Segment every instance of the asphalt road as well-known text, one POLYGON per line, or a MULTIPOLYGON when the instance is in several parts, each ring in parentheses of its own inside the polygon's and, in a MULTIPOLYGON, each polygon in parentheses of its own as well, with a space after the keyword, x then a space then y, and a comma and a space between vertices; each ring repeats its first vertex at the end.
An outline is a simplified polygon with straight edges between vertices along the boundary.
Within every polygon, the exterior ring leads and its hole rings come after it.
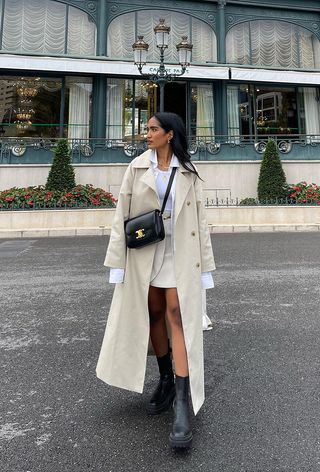
POLYGON ((213 242, 218 270, 215 274, 216 288, 208 292, 208 314, 214 321, 214 330, 205 332, 206 402, 197 417, 192 419, 194 435, 194 448, 188 453, 174 453, 167 443, 173 414, 169 412, 157 417, 147 417, 144 408, 157 377, 154 357, 149 358, 144 395, 140 395, 109 387, 95 378, 95 367, 103 335, 112 293, 103 264, 106 242, 105 237, 92 237, 9 240, 0 240, 0 384, 1 388, 0 433, 0 472, 7 472, 154 472, 198 471, 220 472, 320 472, 320 315, 320 236, 316 233, 288 233, 246 234, 213 235, 213 242))

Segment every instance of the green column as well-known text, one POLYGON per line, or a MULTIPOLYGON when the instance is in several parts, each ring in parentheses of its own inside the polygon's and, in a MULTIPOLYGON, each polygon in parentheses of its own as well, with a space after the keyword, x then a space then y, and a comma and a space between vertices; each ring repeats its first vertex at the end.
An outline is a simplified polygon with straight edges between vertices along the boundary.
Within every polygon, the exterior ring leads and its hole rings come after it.
MULTIPOLYGON (((228 127, 227 104, 227 85, 225 81, 218 81, 216 88, 216 101, 218 108, 216 106, 216 122, 217 124, 216 133, 222 135, 227 135, 228 127)), ((217 62, 222 64, 226 62, 226 26, 225 9, 227 1, 225 0, 218 0, 218 11, 217 24, 218 28, 217 41, 217 62)))
POLYGON ((216 83, 214 88, 215 92, 215 124, 216 122, 215 131, 216 135, 224 135, 224 136, 228 134, 228 127, 227 104, 227 85, 226 81, 221 80, 216 83))
POLYGON ((60 138, 64 137, 64 120, 65 108, 65 104, 66 80, 64 76, 62 79, 61 97, 60 102, 60 119, 59 132, 59 136, 60 138))
POLYGON ((106 114, 106 77, 103 75, 94 77, 93 84, 92 110, 92 138, 105 138, 106 114))
POLYGON ((106 31, 107 9, 107 0, 100 0, 98 3, 99 6, 98 11, 97 35, 97 55, 100 56, 106 56, 106 31))
MULTIPOLYGON (((105 138, 106 112, 106 76, 100 75, 93 78, 92 113, 92 125, 91 129, 92 133, 92 138, 105 138)), ((97 56, 106 56, 106 35, 107 7, 107 0, 101 0, 98 2, 97 43, 97 56)))
POLYGON ((217 46, 218 46, 217 51, 217 62, 220 63, 225 63, 226 61, 226 48, 225 44, 226 32, 226 27, 225 12, 226 0, 218 0, 218 19, 217 23, 218 27, 217 46))

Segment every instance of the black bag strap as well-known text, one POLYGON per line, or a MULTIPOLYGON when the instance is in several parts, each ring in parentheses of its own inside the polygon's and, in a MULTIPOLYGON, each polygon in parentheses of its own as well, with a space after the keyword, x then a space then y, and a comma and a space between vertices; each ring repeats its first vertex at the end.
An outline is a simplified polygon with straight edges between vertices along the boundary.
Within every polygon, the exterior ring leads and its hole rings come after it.
POLYGON ((177 167, 173 167, 171 173, 170 177, 166 191, 161 209, 160 214, 161 212, 161 216, 162 215, 165 209, 165 206, 170 192, 174 177, 175 173, 177 169, 177 167))

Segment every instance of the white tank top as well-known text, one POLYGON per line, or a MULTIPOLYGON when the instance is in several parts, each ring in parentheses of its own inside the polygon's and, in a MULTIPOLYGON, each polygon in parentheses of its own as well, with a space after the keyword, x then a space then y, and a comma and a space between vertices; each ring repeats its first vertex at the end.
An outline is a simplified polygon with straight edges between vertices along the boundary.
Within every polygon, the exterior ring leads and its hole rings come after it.
MULTIPOLYGON (((160 202, 160 206, 162 205, 171 174, 172 169, 171 167, 168 171, 164 171, 157 169, 156 169, 155 173, 155 177, 157 192, 160 202)), ((172 197, 171 193, 172 191, 172 187, 168 198, 166 204, 165 210, 168 211, 172 211, 172 197)))

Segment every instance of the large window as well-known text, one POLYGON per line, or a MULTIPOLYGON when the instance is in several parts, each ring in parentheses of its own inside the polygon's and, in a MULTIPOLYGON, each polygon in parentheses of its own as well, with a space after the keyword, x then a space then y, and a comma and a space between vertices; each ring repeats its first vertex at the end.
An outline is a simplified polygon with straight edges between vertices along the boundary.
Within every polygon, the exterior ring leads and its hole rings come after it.
POLYGON ((90 134, 92 78, 73 77, 61 78, 29 77, 0 77, 0 135, 4 137, 32 137, 55 138, 63 136, 73 139, 88 139, 90 134))
POLYGON ((124 14, 112 21, 108 29, 108 56, 120 59, 128 59, 132 60, 133 55, 132 50, 132 46, 138 35, 143 35, 145 40, 149 44, 148 61, 158 60, 159 54, 155 44, 153 27, 158 23, 160 18, 165 18, 166 24, 171 27, 169 39, 169 46, 166 52, 166 60, 170 62, 177 62, 178 57, 175 45, 179 44, 183 35, 187 35, 193 44, 192 61, 195 62, 217 61, 216 44, 216 37, 214 32, 210 26, 202 21, 188 15, 170 11, 152 10, 144 10, 136 12, 124 14))
POLYGON ((197 83, 193 83, 191 86, 190 115, 191 121, 190 125, 191 135, 194 137, 206 137, 210 139, 214 136, 215 131, 214 116, 213 84, 197 83))
POLYGON ((125 79, 108 79, 107 86, 107 111, 106 134, 107 139, 115 140, 121 142, 129 140, 134 136, 136 140, 143 140, 148 119, 156 111, 157 95, 157 87, 152 83, 148 81, 125 79))
POLYGON ((64 135, 71 139, 88 139, 90 136, 91 114, 92 102, 92 78, 76 77, 67 77, 65 84, 66 93, 64 127, 64 135))
POLYGON ((319 89, 310 87, 302 87, 298 89, 291 87, 269 87, 258 85, 241 84, 228 86, 228 132, 229 138, 236 140, 238 136, 256 137, 260 138, 270 135, 276 135, 291 136, 301 134, 305 134, 309 135, 311 140, 315 136, 319 137, 320 131, 320 118, 319 89))
POLYGON ((308 30, 291 23, 282 21, 266 20, 257 20, 249 22, 245 22, 233 27, 228 33, 226 42, 228 63, 245 64, 266 67, 273 67, 296 68, 311 69, 320 67, 320 43, 316 36, 308 30))
POLYGON ((2 3, 3 18, 0 24, 0 49, 5 52, 16 52, 41 54, 74 55, 87 56, 96 54, 96 27, 91 17, 81 10, 53 0, 0 0, 0 8, 2 3))
POLYGON ((320 94, 318 88, 306 87, 300 87, 299 90, 299 112, 301 132, 308 135, 308 141, 310 142, 315 141, 319 142, 320 138, 320 94))

